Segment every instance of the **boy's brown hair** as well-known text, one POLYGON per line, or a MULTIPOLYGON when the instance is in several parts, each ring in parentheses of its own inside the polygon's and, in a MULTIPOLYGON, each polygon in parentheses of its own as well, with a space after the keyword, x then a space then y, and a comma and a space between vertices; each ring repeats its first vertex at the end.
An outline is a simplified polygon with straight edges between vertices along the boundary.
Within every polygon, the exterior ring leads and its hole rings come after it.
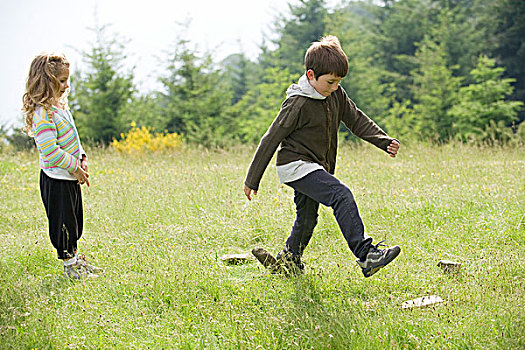
POLYGON ((304 62, 305 60, 305 66, 306 72, 309 70, 313 70, 316 79, 325 74, 333 74, 339 77, 345 77, 348 72, 348 58, 342 49, 338 37, 330 35, 322 38, 318 42, 313 42, 306 52, 304 62))

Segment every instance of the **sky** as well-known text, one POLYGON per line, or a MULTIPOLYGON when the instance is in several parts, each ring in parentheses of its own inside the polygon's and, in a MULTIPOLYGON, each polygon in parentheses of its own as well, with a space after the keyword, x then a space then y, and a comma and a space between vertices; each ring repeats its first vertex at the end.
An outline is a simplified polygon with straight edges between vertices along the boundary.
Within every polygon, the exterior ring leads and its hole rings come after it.
POLYGON ((44 51, 64 52, 71 64, 71 73, 83 67, 81 51, 89 50, 95 40, 94 33, 88 29, 100 25, 109 25, 107 32, 127 41, 124 52, 128 57, 125 62, 130 67, 134 66, 135 82, 140 92, 154 88, 157 74, 168 49, 172 48, 181 33, 180 23, 191 21, 187 31, 191 44, 202 50, 214 50, 217 59, 222 59, 232 53, 244 52, 251 58, 256 58, 264 36, 269 35, 272 24, 279 14, 287 13, 288 3, 297 4, 298 0, 151 0, 0 0, 0 70, 2 79, 0 86, 0 126, 21 126, 21 102, 27 75, 31 61, 38 54, 44 51))

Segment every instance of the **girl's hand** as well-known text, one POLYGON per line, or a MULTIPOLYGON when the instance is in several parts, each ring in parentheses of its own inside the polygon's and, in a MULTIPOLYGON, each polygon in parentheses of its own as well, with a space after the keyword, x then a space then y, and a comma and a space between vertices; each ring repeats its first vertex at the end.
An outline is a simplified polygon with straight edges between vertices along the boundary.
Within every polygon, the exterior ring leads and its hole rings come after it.
POLYGON ((244 186, 244 193, 248 199, 249 200, 253 199, 251 197, 251 196, 252 190, 254 195, 258 194, 257 193, 257 190, 254 190, 245 185, 244 186))
POLYGON ((78 167, 76 171, 73 174, 78 181, 78 184, 82 185, 82 184, 86 183, 88 187, 90 186, 89 179, 88 181, 89 174, 80 167, 78 167))
POLYGON ((80 167, 86 172, 88 172, 88 164, 87 157, 84 155, 82 158, 80 167))
POLYGON ((399 142, 395 140, 394 139, 388 147, 387 146, 387 151, 391 157, 395 158, 397 154, 400 146, 399 142))

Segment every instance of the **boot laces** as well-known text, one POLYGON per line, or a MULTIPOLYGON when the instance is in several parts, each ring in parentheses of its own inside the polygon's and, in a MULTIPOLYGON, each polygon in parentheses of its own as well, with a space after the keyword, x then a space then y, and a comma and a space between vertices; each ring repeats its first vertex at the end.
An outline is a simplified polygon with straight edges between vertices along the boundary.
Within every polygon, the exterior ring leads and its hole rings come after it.
POLYGON ((380 251, 383 249, 379 249, 380 245, 382 247, 388 247, 386 246, 388 245, 384 244, 385 240, 381 240, 381 241, 374 245, 372 243, 371 247, 376 251, 380 251))

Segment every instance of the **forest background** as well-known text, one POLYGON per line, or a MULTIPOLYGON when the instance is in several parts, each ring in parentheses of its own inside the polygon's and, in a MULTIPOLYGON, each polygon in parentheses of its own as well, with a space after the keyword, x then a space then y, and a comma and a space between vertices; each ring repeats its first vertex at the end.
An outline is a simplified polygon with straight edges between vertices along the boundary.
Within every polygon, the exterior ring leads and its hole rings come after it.
MULTIPOLYGON (((174 45, 166 54, 164 72, 158 78, 160 89, 146 92, 139 91, 134 82, 134 68, 127 68, 126 42, 106 25, 98 25, 93 30, 95 39, 91 48, 84 52, 85 69, 72 74, 69 101, 84 143, 104 146, 123 138, 130 129, 144 127, 153 133, 178 134, 186 143, 212 147, 226 147, 241 143, 256 144, 276 115, 285 96, 285 90, 303 74, 304 52, 311 43, 328 34, 338 36, 349 59, 349 73, 341 84, 358 106, 390 134, 404 141, 426 141, 444 143, 455 139, 461 142, 522 144, 525 139, 525 63, 525 0, 419 0, 341 1, 338 6, 329 7, 325 0, 305 0, 289 6, 289 11, 276 17, 271 32, 261 44, 259 56, 254 61, 241 51, 217 62, 213 50, 203 52, 192 39, 188 27, 182 24, 174 45)), ((0 147, 33 148, 35 143, 17 130, 13 132, 4 126, 0 131, 0 147)), ((345 139, 354 140, 349 131, 344 130, 345 139)))

